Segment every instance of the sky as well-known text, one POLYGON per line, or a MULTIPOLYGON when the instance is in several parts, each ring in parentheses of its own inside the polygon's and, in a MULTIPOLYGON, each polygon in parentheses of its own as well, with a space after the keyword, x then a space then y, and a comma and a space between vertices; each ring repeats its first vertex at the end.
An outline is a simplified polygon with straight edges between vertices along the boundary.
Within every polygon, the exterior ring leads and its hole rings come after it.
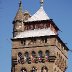
MULTIPOLYGON (((11 58, 12 44, 11 40, 12 36, 13 26, 12 22, 15 16, 18 9, 18 6, 19 0, 0 0, 0 72, 11 72, 11 58)), ((72 29, 72 0, 44 0, 44 9, 48 16, 54 21, 61 31, 59 33, 60 38, 64 41, 65 44, 66 42, 68 47, 71 51, 72 49, 72 31, 71 33, 72 29)), ((40 5, 39 1, 41 0, 22 0, 23 7, 23 11, 28 10, 32 16, 38 9, 39 9, 40 5)), ((72 52, 69 51, 68 54, 68 70, 67 68, 66 72, 72 72, 72 52)))

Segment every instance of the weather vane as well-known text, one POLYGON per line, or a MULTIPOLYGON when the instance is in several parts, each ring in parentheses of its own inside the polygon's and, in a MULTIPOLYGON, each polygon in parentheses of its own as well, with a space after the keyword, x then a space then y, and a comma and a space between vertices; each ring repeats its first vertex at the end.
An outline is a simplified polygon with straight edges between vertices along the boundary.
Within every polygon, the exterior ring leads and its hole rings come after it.
POLYGON ((41 7, 42 5, 43 7, 44 0, 40 0, 41 7))
POLYGON ((22 9, 22 0, 19 0, 19 8, 22 9))

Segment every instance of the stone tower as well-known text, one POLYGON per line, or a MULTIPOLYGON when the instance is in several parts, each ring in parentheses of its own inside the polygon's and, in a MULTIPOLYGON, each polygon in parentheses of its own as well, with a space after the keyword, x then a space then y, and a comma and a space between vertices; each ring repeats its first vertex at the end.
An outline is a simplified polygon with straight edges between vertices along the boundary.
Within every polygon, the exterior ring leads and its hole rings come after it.
POLYGON ((32 16, 30 16, 30 15, 27 11, 23 12, 22 11, 22 3, 20 0, 19 7, 18 11, 13 22, 13 30, 12 47, 12 67, 11 72, 65 72, 67 68, 67 62, 68 58, 67 53, 68 53, 68 49, 64 42, 59 38, 58 33, 59 29, 56 25, 53 20, 49 18, 49 17, 45 12, 43 6, 43 2, 45 1, 41 0, 40 3, 41 5, 38 11, 32 16))

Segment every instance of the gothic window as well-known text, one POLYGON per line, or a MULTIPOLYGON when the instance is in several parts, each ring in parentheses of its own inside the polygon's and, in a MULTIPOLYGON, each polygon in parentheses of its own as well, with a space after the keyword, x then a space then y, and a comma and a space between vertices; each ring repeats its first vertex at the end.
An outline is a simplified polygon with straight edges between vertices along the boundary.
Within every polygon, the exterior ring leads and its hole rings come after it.
POLYGON ((39 62, 42 62, 42 56, 43 52, 41 51, 38 52, 38 58, 39 56, 38 60, 39 58, 39 62))
POLYGON ((49 50, 46 50, 45 54, 46 52, 46 56, 49 56, 49 50))
POLYGON ((22 68, 20 72, 26 72, 28 71, 24 68, 22 68))
POLYGON ((36 62, 35 61, 36 54, 35 51, 32 51, 32 55, 31 58, 32 62, 36 62))
POLYGON ((19 52, 18 55, 18 63, 24 64, 24 60, 23 56, 21 52, 19 52))
POLYGON ((29 53, 27 52, 25 52, 25 57, 28 58, 29 57, 29 53))
POLYGON ((25 52, 24 57, 24 61, 27 62, 29 61, 29 53, 27 52, 25 52))
POLYGON ((42 58, 42 51, 40 51, 38 53, 40 58, 41 56, 42 58))
POLYGON ((36 55, 35 51, 32 51, 32 56, 35 57, 36 55))
POLYGON ((49 53, 48 49, 47 51, 46 49, 45 55, 46 61, 48 61, 49 53))
POLYGON ((41 72, 48 72, 48 68, 45 66, 43 66, 41 70, 41 72))
POLYGON ((33 66, 31 72, 37 72, 37 68, 33 66))
POLYGON ((19 51, 18 55, 21 59, 22 56, 22 53, 20 52, 19 51))

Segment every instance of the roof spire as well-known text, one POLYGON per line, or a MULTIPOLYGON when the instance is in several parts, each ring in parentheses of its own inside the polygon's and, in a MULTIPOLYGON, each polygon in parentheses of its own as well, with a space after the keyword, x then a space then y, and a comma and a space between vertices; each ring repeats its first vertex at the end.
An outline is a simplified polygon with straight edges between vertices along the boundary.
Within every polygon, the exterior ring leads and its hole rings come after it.
POLYGON ((40 5, 43 6, 44 0, 40 0, 40 5))
POLYGON ((23 1, 19 0, 19 10, 22 10, 22 2, 23 1))

